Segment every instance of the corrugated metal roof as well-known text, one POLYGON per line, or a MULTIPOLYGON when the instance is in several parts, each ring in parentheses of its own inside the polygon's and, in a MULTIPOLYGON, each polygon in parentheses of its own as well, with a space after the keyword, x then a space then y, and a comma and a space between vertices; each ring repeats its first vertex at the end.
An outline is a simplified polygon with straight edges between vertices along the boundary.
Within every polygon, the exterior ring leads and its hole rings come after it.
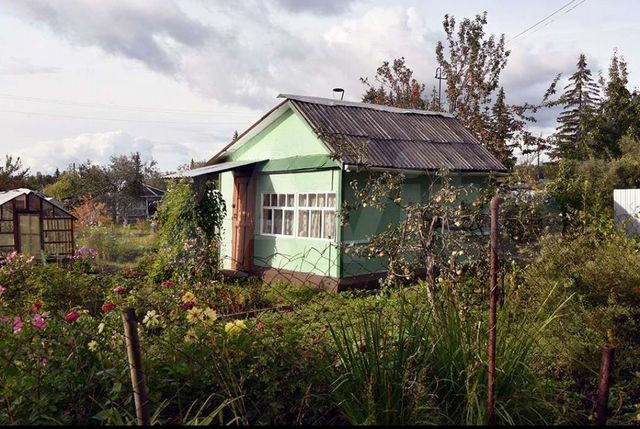
POLYGON ((253 164, 264 161, 265 160, 258 160, 256 161, 238 161, 226 162, 203 167, 176 173, 164 176, 164 177, 169 178, 196 177, 200 176, 228 171, 236 168, 253 164))
POLYGON ((47 201, 59 209, 70 215, 72 217, 77 218, 67 210, 61 202, 56 199, 51 197, 47 197, 40 192, 36 191, 26 188, 18 188, 12 190, 0 192, 0 205, 12 200, 17 197, 23 195, 34 194, 43 199, 47 201))
POLYGON ((446 113, 396 108, 363 103, 358 103, 291 95, 280 95, 287 98, 317 132, 336 136, 325 141, 335 153, 337 153, 345 164, 356 165, 366 164, 371 167, 431 171, 445 168, 452 171, 469 172, 486 172, 490 171, 503 172, 507 170, 456 118, 446 113))

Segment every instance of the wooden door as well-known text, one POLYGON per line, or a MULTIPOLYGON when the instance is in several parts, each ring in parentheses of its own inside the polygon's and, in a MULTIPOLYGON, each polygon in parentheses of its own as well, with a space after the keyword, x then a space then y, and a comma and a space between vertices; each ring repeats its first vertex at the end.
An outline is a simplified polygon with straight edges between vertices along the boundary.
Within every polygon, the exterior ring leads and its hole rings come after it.
POLYGON ((234 181, 233 225, 232 247, 233 269, 241 271, 250 271, 253 265, 254 223, 255 202, 252 196, 252 190, 250 176, 235 176, 234 181))
POLYGON ((40 217, 36 214, 19 214, 18 217, 20 252, 21 253, 27 256, 34 256, 39 257, 41 253, 41 238, 40 217))

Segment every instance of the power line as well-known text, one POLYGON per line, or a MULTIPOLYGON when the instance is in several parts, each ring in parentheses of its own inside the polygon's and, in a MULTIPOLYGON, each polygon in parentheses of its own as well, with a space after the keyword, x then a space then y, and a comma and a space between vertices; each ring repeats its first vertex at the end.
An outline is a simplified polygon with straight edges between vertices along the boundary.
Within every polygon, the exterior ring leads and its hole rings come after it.
MULTIPOLYGON (((546 21, 560 12, 570 6, 578 0, 571 0, 558 9, 529 27, 519 33, 507 41, 506 43, 508 43, 523 35, 534 28, 546 21)), ((582 0, 577 4, 573 7, 564 13, 567 13, 574 9, 578 6, 587 0, 582 0)))
POLYGON ((13 110, 5 109, 0 109, 0 113, 13 113, 17 114, 53 117, 87 120, 112 121, 124 122, 143 123, 158 123, 169 124, 184 125, 188 126, 192 125, 199 126, 209 126, 221 124, 227 124, 230 122, 226 120, 222 122, 213 122, 215 121, 201 122, 187 121, 183 122, 175 121, 153 120, 122 119, 120 118, 109 118, 93 117, 59 114, 13 110))
POLYGON ((96 108, 103 108, 119 110, 159 113, 185 113, 189 114, 220 115, 227 115, 254 116, 254 114, 249 112, 242 112, 226 111, 213 113, 209 111, 182 109, 174 109, 156 108, 140 106, 132 106, 112 104, 88 102, 84 102, 67 100, 25 96, 10 94, 0 93, 0 98, 10 99, 28 102, 46 103, 96 108))

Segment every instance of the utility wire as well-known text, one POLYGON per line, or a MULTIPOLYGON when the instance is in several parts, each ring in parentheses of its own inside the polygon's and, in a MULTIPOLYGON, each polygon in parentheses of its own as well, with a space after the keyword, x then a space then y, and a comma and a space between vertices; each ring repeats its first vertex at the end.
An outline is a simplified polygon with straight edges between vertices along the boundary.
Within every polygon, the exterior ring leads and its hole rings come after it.
MULTIPOLYGON (((571 0, 558 9, 529 27, 519 33, 507 41, 506 44, 514 40, 523 35, 534 28, 543 23, 563 10, 570 6, 578 0, 571 0)), ((578 6, 587 0, 582 0, 577 4, 573 7, 565 12, 566 13, 574 9, 578 6)))
POLYGON ((93 117, 58 114, 23 111, 4 109, 0 109, 0 113, 12 113, 17 114, 43 116, 88 120, 111 121, 142 123, 155 123, 172 124, 190 126, 192 125, 197 126, 210 126, 229 123, 229 121, 217 122, 210 121, 204 122, 200 122, 186 121, 182 122, 178 121, 150 120, 124 119, 114 118, 109 118, 93 117))
POLYGON ((216 115, 227 115, 254 116, 254 114, 249 112, 238 112, 231 111, 215 112, 199 110, 177 109, 153 108, 149 107, 120 105, 100 103, 81 102, 68 100, 52 99, 37 97, 23 96, 11 94, 0 93, 0 98, 10 99, 27 102, 48 103, 54 104, 76 106, 98 108, 102 108, 131 111, 161 113, 182 113, 193 114, 216 115))

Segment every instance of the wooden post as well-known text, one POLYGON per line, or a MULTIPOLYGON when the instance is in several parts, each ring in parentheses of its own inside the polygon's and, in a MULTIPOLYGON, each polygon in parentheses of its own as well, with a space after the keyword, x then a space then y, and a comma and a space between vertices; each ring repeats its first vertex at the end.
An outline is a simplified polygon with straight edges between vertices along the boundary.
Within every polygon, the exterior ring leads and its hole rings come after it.
POLYGON ((493 427, 496 423, 495 410, 495 370, 496 332, 497 318, 496 313, 499 263, 498 256, 499 234, 499 222, 498 211, 499 207, 504 201, 503 197, 497 196, 491 200, 490 208, 491 213, 490 250, 490 306, 489 341, 489 361, 488 394, 488 425, 493 427))
POLYGON ((607 420, 608 400, 615 355, 615 346, 611 344, 608 344, 603 347, 602 360, 600 374, 600 380, 596 411, 596 424, 600 426, 605 425, 607 420))
POLYGON ((136 414, 139 425, 146 426, 151 424, 149 409, 149 400, 147 394, 139 339, 134 308, 125 308, 122 313, 127 349, 129 366, 134 398, 136 414))

